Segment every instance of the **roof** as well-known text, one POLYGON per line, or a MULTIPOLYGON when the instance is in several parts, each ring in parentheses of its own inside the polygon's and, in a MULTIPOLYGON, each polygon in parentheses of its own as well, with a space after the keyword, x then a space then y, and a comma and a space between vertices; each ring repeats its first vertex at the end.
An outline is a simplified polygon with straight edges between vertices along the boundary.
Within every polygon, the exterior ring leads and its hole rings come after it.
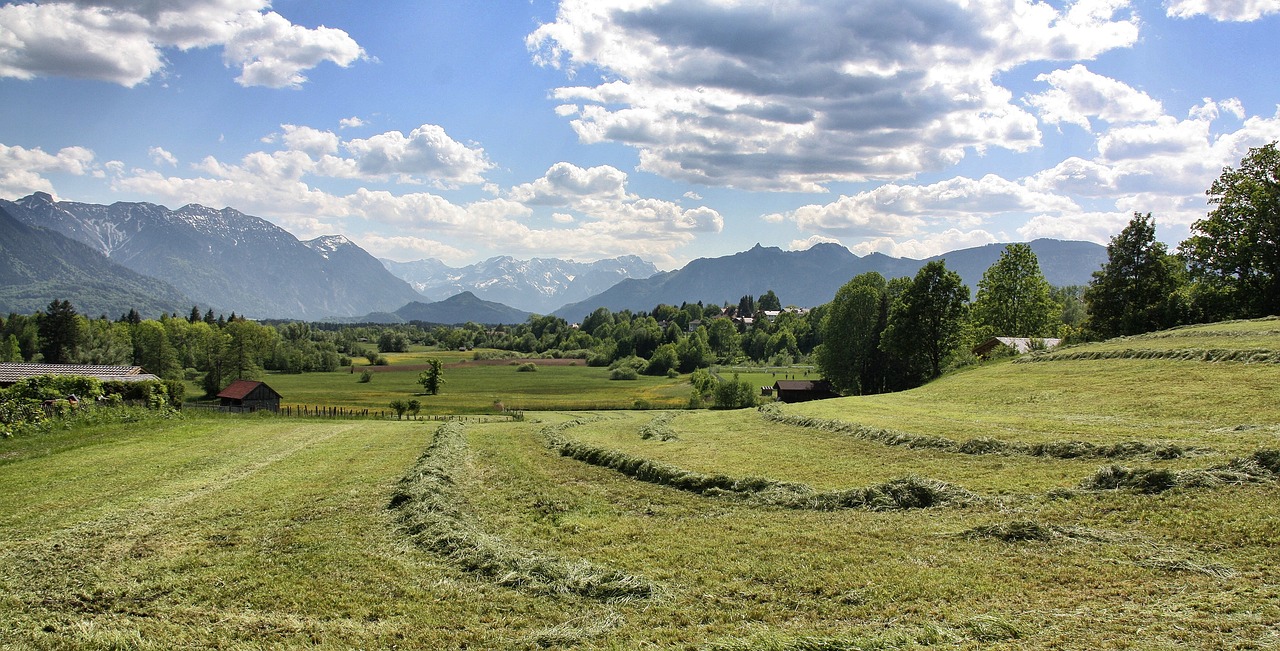
POLYGON ((229 385, 215 397, 238 400, 243 400, 259 387, 264 387, 278 398, 282 397, 276 391, 264 383, 259 381, 243 380, 236 380, 229 385))
POLYGON ((160 380, 157 376, 145 373, 140 366, 85 365, 21 363, 0 363, 0 384, 12 384, 29 377, 46 376, 70 376, 91 377, 106 381, 135 381, 160 380))
POLYGON ((1052 349, 1061 344, 1062 340, 1057 338, 1000 337, 993 337, 972 348, 975 355, 985 354, 1001 344, 1010 348, 1020 354, 1029 353, 1033 348, 1033 342, 1040 342, 1043 349, 1052 349))
POLYGON ((822 380, 779 380, 775 382, 774 388, 780 391, 828 391, 830 387, 826 381, 822 380))

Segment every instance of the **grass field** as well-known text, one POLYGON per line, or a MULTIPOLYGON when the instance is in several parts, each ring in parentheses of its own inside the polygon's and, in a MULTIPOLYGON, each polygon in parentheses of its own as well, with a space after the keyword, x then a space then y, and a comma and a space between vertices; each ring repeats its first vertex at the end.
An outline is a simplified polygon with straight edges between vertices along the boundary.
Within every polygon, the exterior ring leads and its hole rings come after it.
MULTIPOLYGON (((494 412, 496 403, 513 410, 630 409, 639 405, 645 408, 676 408, 686 405, 691 389, 686 376, 676 379, 642 376, 633 381, 610 381, 607 368, 587 367, 583 360, 520 360, 476 362, 472 354, 453 351, 419 351, 387 354, 389 366, 368 366, 358 360, 353 373, 346 368, 337 372, 297 374, 268 373, 263 379, 283 396, 283 405, 327 406, 386 410, 389 402, 395 399, 418 399, 423 405, 423 414, 474 414, 494 412), (422 367, 431 357, 442 360, 445 383, 437 396, 425 396, 417 379, 422 367), (537 372, 517 372, 518 365, 531 361, 538 365, 537 372), (372 379, 365 384, 358 381, 364 369, 372 371, 372 379)), ((199 396, 202 392, 193 386, 187 389, 190 396, 199 396)))
MULTIPOLYGON (((787 406, 778 411, 568 411, 531 413, 525 423, 447 424, 403 421, 316 421, 188 415, 184 420, 106 426, 0 441, 0 642, 10 648, 68 648, 795 649, 1280 649, 1280 511, 1274 466, 1232 465, 1232 459, 1280 448, 1280 365, 1152 359, 1105 359, 987 364, 906 393, 787 406), (777 495, 827 494, 889 484, 905 477, 964 490, 968 498, 915 509, 909 502, 863 507, 780 505, 777 495), (1022 453, 978 454, 939 444, 980 438, 1008 443, 1123 442, 1175 445, 1188 453, 1165 457, 1144 452, 1116 458, 1068 458, 1022 453), (1252 471, 1151 489, 1097 490, 1088 479, 1112 464, 1185 476, 1232 467, 1252 471), (555 445, 568 441, 585 454, 562 456, 555 445)), ((1262 338, 1263 348, 1280 349, 1280 337, 1262 338)), ((1227 339, 1210 327, 1194 337, 1227 339)))

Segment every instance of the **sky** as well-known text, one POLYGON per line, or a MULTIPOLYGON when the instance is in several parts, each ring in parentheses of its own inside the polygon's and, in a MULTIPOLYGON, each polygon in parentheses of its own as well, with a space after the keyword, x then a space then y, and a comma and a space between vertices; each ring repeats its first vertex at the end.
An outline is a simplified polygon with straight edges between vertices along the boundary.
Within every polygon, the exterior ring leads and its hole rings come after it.
POLYGON ((0 4, 0 197, 15 199, 40 190, 61 200, 108 204, 123 201, 232 208, 267 219, 303 239, 341 233, 378 257, 404 261, 434 257, 456 267, 499 255, 594 260, 636 254, 665 269, 762 245, 794 250, 834 241, 855 252, 919 258, 986 243, 1052 238, 1107 242, 1138 212, 1154 214, 1160 239, 1175 247, 1210 208, 1205 192, 1226 166, 1236 166, 1249 150, 1280 139, 1280 0, 843 0, 810 2, 705 0, 64 0, 0 4))

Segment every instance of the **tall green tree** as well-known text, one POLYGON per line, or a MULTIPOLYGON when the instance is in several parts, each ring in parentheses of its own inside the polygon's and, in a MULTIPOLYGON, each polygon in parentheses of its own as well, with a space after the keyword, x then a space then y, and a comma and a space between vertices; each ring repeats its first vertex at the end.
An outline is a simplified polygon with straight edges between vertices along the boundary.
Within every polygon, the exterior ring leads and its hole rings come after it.
POLYGON ((1105 338, 1143 333, 1176 325, 1181 319, 1177 294, 1185 282, 1185 273, 1181 260, 1167 252, 1164 244, 1155 240, 1155 223, 1150 213, 1144 215, 1135 212, 1129 224, 1111 240, 1107 248, 1108 261, 1096 272, 1084 294, 1088 315, 1085 327, 1090 338, 1105 338))
POLYGON ((758 298, 756 306, 758 310, 765 311, 780 311, 782 307, 781 301, 774 291, 770 289, 758 298))
POLYGON ((881 336, 886 324, 888 303, 887 298, 887 281, 878 272, 868 272, 857 276, 841 287, 828 307, 820 326, 823 343, 815 349, 816 364, 823 377, 842 393, 855 394, 877 393, 882 390, 882 360, 884 353, 879 349, 881 336))
POLYGON ((972 307, 972 318, 980 336, 1047 337, 1056 333, 1061 307, 1052 299, 1050 286, 1043 276, 1036 255, 1028 244, 1016 243, 1007 246, 996 263, 987 269, 979 283, 976 297, 972 307))
POLYGON ((1192 227, 1193 235, 1182 243, 1180 250, 1188 261, 1192 280, 1205 286, 1202 295, 1222 294, 1207 318, 1252 317, 1280 314, 1280 152, 1275 141, 1262 147, 1250 149, 1238 168, 1227 167, 1207 192, 1212 209, 1206 218, 1195 222, 1192 227))
POLYGON ((445 382, 442 371, 442 363, 438 358, 427 359, 428 369, 420 373, 418 381, 423 387, 425 394, 432 395, 438 395, 441 387, 445 382))
POLYGON ((40 350, 46 363, 57 364, 69 363, 74 359, 78 345, 78 329, 77 312, 69 301, 54 299, 47 308, 46 312, 39 316, 38 323, 40 342, 40 350))
POLYGON ((958 274, 946 268, 943 260, 928 263, 922 267, 905 290, 895 299, 889 310, 888 322, 882 337, 881 349, 899 356, 910 365, 909 374, 936 377, 941 374, 942 361, 962 344, 968 308, 969 291, 958 274))

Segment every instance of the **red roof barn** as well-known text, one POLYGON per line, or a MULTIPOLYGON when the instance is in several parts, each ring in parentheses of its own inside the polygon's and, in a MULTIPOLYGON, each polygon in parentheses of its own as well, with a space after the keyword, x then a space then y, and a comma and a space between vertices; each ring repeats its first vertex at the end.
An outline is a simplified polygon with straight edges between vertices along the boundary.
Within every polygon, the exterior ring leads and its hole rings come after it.
POLYGON ((238 407, 250 411, 262 409, 273 411, 279 411, 281 395, 263 382, 247 380, 235 380, 217 395, 222 407, 238 407))

